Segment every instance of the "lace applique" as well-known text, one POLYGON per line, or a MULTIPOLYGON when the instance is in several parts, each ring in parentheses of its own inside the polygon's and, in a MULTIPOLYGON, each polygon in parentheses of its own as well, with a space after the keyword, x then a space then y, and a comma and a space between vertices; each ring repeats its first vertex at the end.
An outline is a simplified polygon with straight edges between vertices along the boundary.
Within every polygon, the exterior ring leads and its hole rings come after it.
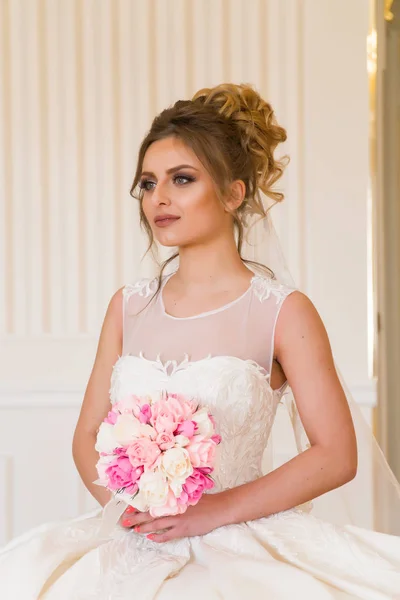
MULTIPOLYGON (((172 377, 177 372, 193 366, 205 361, 210 361, 214 359, 221 360, 232 359, 237 361, 254 367, 255 371, 261 374, 262 378, 265 378, 268 383, 269 379, 269 374, 267 374, 264 368, 255 361, 251 359, 242 359, 234 356, 216 355, 209 354, 203 358, 192 361, 186 352, 182 360, 172 360, 162 361, 160 354, 157 355, 156 360, 147 359, 144 355, 143 351, 139 351, 139 357, 150 363, 155 367, 166 375, 172 377)), ((278 390, 271 389, 271 393, 278 390)))
MULTIPOLYGON (((156 360, 151 361, 155 368, 162 371, 166 375, 171 377, 178 371, 187 368, 190 363, 189 356, 185 353, 182 361, 174 360, 168 360, 164 362, 161 359, 160 354, 157 355, 156 360)), ((149 360, 144 357, 144 353, 140 350, 139 356, 145 360, 149 360)), ((208 355, 204 360, 211 358, 211 355, 208 355)))
POLYGON ((274 279, 261 276, 255 276, 253 279, 253 286, 254 292, 260 301, 262 302, 268 299, 272 293, 276 298, 276 305, 293 291, 295 291, 296 288, 288 286, 274 279))
POLYGON ((127 301, 133 294, 137 294, 145 298, 155 293, 157 288, 158 282, 158 278, 156 277, 151 279, 149 278, 143 278, 137 281, 133 284, 128 284, 124 286, 123 291, 123 296, 127 301))

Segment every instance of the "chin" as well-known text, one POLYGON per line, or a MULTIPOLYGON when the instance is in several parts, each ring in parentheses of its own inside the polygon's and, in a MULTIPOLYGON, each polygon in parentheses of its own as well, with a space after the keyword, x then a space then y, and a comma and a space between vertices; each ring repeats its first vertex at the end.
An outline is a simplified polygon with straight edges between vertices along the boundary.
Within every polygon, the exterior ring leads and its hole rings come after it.
POLYGON ((159 236, 154 236, 154 237, 159 244, 165 247, 173 247, 180 246, 182 242, 182 240, 181 240, 175 236, 169 236, 157 235, 159 236))

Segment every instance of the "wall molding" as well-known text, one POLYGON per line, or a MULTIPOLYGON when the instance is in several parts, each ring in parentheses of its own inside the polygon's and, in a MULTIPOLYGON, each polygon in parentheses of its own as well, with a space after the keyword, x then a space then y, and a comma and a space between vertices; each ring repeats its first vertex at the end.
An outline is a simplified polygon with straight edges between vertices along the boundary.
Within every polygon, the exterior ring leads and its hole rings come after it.
MULTIPOLYGON (((21 387, 14 386, 6 388, 0 388, 0 409, 13 409, 60 408, 79 408, 82 402, 84 394, 84 389, 76 387, 66 387, 63 389, 52 389, 40 388, 27 390, 21 387)), ((377 406, 377 400, 376 383, 372 381, 364 384, 353 384, 348 386, 352 394, 358 405, 368 408, 373 408, 377 406)))
POLYGON ((12 500, 13 496, 12 491, 13 465, 13 456, 9 453, 0 453, 0 546, 7 543, 12 537, 13 533, 12 518, 13 504, 12 500))

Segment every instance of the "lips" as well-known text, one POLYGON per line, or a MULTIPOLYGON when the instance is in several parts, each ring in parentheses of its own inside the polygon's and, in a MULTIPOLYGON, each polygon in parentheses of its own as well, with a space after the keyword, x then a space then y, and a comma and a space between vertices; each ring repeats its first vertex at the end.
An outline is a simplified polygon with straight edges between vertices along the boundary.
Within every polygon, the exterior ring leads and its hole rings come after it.
POLYGON ((164 226, 172 223, 176 221, 180 218, 174 215, 168 214, 164 214, 166 215, 160 215, 156 217, 155 217, 154 221, 156 225, 160 226, 164 226))

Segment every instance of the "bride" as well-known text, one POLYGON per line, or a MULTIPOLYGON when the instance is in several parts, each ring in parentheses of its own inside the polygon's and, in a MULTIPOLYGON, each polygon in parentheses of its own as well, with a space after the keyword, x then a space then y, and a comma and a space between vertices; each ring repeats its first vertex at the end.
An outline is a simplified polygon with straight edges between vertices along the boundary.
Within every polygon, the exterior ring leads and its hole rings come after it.
MULTIPOLYGON (((47 523, 13 540, 0 552, 0 597, 5 600, 96 600, 249 599, 355 599, 387 600, 400 597, 400 538, 337 518, 338 503, 333 502, 324 520, 315 511, 319 498, 336 498, 330 494, 355 489, 362 457, 350 404, 335 365, 324 325, 310 299, 271 270, 272 264, 263 266, 242 257, 242 246, 252 218, 268 219, 266 202, 284 199, 273 187, 283 171, 283 163, 274 158, 275 147, 287 137, 284 129, 277 124, 272 109, 251 86, 226 84, 200 91, 189 101, 179 101, 156 117, 141 146, 131 193, 139 199, 141 221, 150 243, 179 249, 164 265, 158 278, 133 281, 117 291, 110 300, 74 437, 73 456, 83 482, 102 507, 68 522, 47 523), (186 394, 211 407, 221 441, 218 451, 214 488, 183 514, 154 518, 129 506, 122 515, 107 489, 96 485, 96 433, 112 404, 131 394, 146 394, 162 390, 186 394), (296 401, 290 410, 299 446, 298 454, 278 468, 263 470, 262 463, 278 407, 292 393, 296 401)), ((363 496, 351 496, 362 513, 363 496)), ((395 497, 398 485, 393 478, 389 484, 395 497)))

